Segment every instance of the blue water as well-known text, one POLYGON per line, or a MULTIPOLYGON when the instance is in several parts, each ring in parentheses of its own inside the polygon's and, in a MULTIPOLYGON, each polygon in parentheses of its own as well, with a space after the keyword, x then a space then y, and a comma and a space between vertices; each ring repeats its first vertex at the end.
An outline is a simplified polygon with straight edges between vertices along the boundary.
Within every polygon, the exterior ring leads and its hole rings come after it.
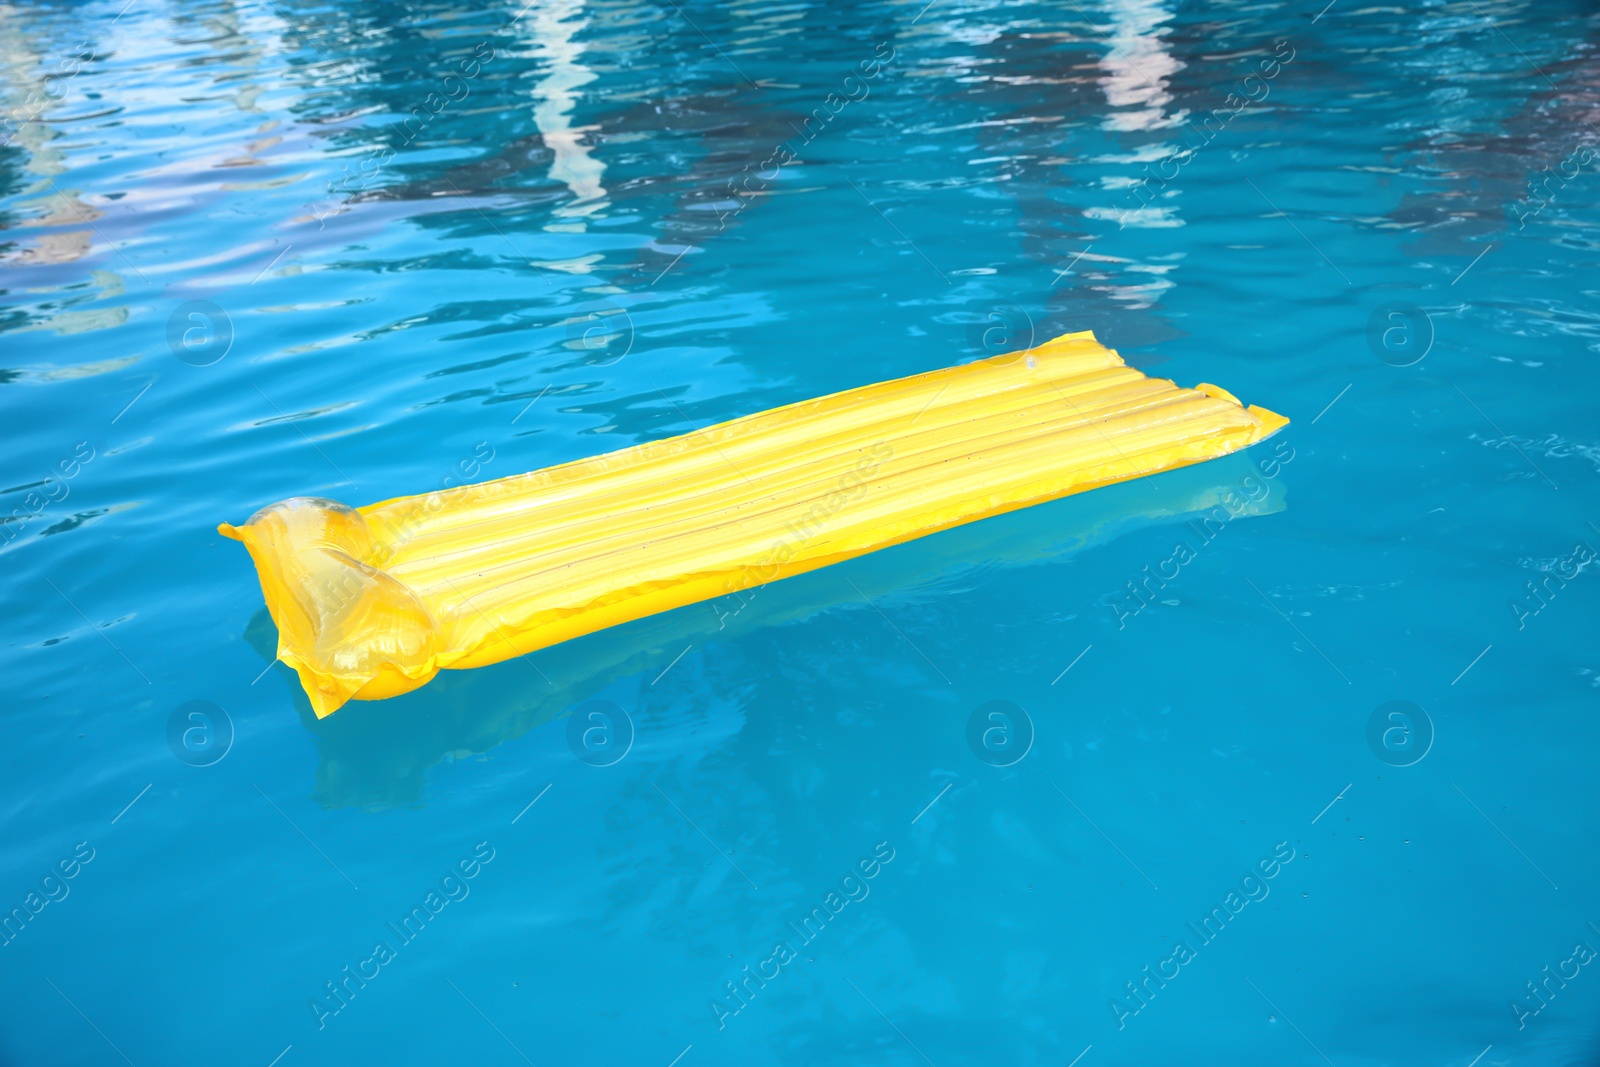
POLYGON ((1600 1063, 1597 620, 1600 177, 1600 19, 1581 3, 1167 3, 801 2, 259 3, 94 2, 0 7, 0 375, 4 729, 0 753, 0 1064, 43 1064, 1070 1064, 1498 1065, 1600 1063), (958 529, 725 602, 690 607, 315 720, 275 641, 247 555, 214 528, 294 494, 359 503, 538 468, 858 384, 949 365, 1081 328, 1181 385, 1213 381, 1294 421, 1250 453, 958 529))

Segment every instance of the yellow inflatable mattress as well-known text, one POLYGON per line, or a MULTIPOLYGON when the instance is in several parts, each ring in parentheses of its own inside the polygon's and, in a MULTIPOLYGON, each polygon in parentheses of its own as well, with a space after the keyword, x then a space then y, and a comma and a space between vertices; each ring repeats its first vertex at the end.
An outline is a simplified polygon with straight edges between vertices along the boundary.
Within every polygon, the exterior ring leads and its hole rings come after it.
POLYGON ((695 432, 495 481, 353 508, 321 498, 294 498, 261 509, 244 526, 220 525, 220 533, 243 542, 256 564, 268 608, 279 631, 278 657, 295 669, 319 718, 353 699, 380 699, 417 689, 442 669, 484 666, 627 621, 784 578, 977 519, 1231 453, 1273 434, 1289 420, 1205 383, 1192 390, 1147 377, 1085 332, 1066 335, 1029 350, 863 387, 739 418, 695 432))

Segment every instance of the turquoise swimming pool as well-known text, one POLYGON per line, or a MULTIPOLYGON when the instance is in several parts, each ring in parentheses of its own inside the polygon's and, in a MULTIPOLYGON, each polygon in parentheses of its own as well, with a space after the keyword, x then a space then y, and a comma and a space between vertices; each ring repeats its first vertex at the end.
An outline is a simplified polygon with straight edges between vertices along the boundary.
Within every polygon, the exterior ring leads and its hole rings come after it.
POLYGON ((1600 445, 1594 260, 1600 247, 1600 25, 1588 5, 1467 0, 1398 6, 1125 0, 786 3, 558 0, 498 4, 99 1, 0 7, 0 556, 4 569, 4 773, 0 780, 0 1064, 934 1064, 1568 1065, 1600 1060, 1595 758, 1600 758, 1600 445), (533 470, 822 394, 1012 350, 1084 328, 1151 375, 1218 384, 1293 421, 1243 453, 984 521, 756 590, 642 620, 318 719, 285 665, 249 557, 215 530, 291 495, 361 503, 533 470))

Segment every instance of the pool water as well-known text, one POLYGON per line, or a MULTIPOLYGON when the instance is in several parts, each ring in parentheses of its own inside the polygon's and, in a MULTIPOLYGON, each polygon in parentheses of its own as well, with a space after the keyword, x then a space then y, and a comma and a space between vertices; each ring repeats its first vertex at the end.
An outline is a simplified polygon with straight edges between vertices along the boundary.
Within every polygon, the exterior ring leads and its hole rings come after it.
POLYGON ((0 7, 0 394, 5 707, 0 805, 0 1064, 1074 1065, 1600 1063, 1600 785, 1600 565, 1596 263, 1600 256, 1600 19, 1578 2, 1281 3, 549 0, 494 5, 100 1, 0 7), (289 495, 362 503, 531 470, 844 388, 962 362, 1086 328, 1148 373, 1221 386, 1294 421, 1248 453, 982 522, 722 601, 693 606, 315 719, 276 642, 248 556, 214 529, 289 495))

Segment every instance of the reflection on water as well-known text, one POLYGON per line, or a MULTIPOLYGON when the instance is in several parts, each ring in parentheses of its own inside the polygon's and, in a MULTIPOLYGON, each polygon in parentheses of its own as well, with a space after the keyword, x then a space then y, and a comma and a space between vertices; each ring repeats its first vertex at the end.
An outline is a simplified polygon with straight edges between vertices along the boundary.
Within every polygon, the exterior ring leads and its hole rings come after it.
MULTIPOLYGON (((538 46, 538 56, 548 65, 548 73, 532 89, 537 102, 532 115, 545 144, 554 154, 549 173, 552 180, 564 183, 573 195, 573 202, 556 208, 554 213, 562 218, 592 216, 603 209, 606 191, 601 181, 606 165, 594 156, 583 138, 595 128, 572 128, 570 115, 579 95, 577 91, 597 78, 596 74, 581 62, 582 46, 573 39, 588 26, 584 0, 556 0, 536 5, 526 22, 538 46)), ((552 229, 574 224, 581 233, 581 224, 551 223, 552 229)))
MULTIPOLYGON (((1408 248, 1412 255, 1427 257, 1443 254, 1477 256, 1487 238, 1498 242, 1519 234, 1543 213, 1545 205, 1562 199, 1567 186, 1593 168, 1594 147, 1600 120, 1600 34, 1575 47, 1569 55, 1538 63, 1544 75, 1530 74, 1530 91, 1511 112, 1487 129, 1471 108, 1465 92, 1440 89, 1441 107, 1435 119, 1393 152, 1393 164, 1419 166, 1432 180, 1427 191, 1405 193, 1388 216, 1388 221, 1417 235, 1408 248)), ((1469 76, 1468 70, 1440 70, 1440 80, 1469 76)))
POLYGON ((1056 34, 998 23, 977 48, 978 69, 988 73, 961 79, 978 84, 954 90, 964 97, 981 96, 997 116, 977 130, 981 158, 999 166, 1000 189, 1018 205, 1025 254, 1040 266, 1033 283, 1018 286, 1013 304, 1043 308, 1034 325, 1044 337, 1059 329, 1089 328, 1113 347, 1142 348, 1181 337, 1160 310, 1161 295, 1176 285, 1172 275, 1182 257, 1165 241, 1137 243, 1123 229, 1180 225, 1173 202, 1139 208, 1128 192, 1144 165, 1173 150, 1172 135, 1189 113, 1174 104, 1173 77, 1188 66, 1171 45, 1171 7, 1157 0, 1109 4, 1096 18, 1077 10, 1056 34), (1099 178, 1083 180, 1091 161, 1099 178))
POLYGON ((30 19, 14 7, 0 7, 0 143, 4 156, 20 157, 20 168, 4 167, 5 193, 23 195, 9 203, 0 223, 6 229, 54 229, 20 241, 0 241, 0 267, 34 267, 70 263, 84 257, 90 249, 94 231, 87 225, 100 217, 101 212, 79 200, 79 191, 59 189, 54 179, 66 173, 65 154, 54 142, 62 136, 48 121, 67 98, 71 83, 95 57, 95 47, 83 41, 64 56, 47 56, 30 19))
POLYGON ((1107 129, 1119 131, 1159 130, 1178 124, 1184 117, 1183 113, 1169 114, 1167 108, 1173 99, 1167 81, 1184 66, 1169 50, 1164 39, 1169 30, 1166 24, 1174 17, 1169 5, 1161 0, 1118 0, 1108 6, 1113 28, 1108 40, 1112 47, 1099 61, 1105 72, 1101 85, 1112 111, 1102 120, 1107 129))

